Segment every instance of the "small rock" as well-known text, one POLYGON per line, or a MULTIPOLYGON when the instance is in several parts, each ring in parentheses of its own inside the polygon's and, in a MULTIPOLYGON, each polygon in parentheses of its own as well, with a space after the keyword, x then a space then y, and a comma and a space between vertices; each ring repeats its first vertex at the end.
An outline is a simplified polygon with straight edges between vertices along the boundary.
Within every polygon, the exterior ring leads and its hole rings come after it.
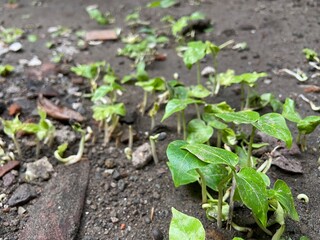
POLYGON ((145 223, 150 224, 151 223, 151 219, 149 217, 145 217, 145 223))
POLYGON ((204 77, 209 77, 210 75, 214 75, 216 71, 215 70, 213 67, 209 66, 205 67, 201 72, 201 75, 204 77))
POLYGON ((20 206, 18 208, 18 215, 21 215, 25 213, 26 211, 26 209, 20 206))
POLYGON ((162 141, 166 139, 167 135, 167 133, 165 132, 160 132, 158 137, 158 141, 162 141))
POLYGON ((103 172, 103 176, 107 177, 113 174, 114 170, 115 169, 107 169, 103 172))
POLYGON ((126 186, 126 182, 125 184, 124 180, 119 180, 118 183, 118 189, 120 192, 124 191, 124 190, 126 186))
POLYGON ((159 229, 155 227, 156 228, 153 228, 152 232, 152 236, 153 240, 163 240, 164 238, 163 233, 159 230, 161 229, 159 229))
POLYGON ((135 168, 138 169, 143 167, 147 164, 152 160, 152 156, 151 147, 149 143, 147 142, 137 148, 133 153, 132 156, 132 163, 135 168))
POLYGON ((36 56, 34 56, 28 63, 27 65, 31 67, 36 66, 40 66, 42 63, 40 59, 36 56))
POLYGON ((158 200, 158 198, 159 200, 161 196, 160 195, 158 192, 154 192, 152 195, 153 198, 158 200))
POLYGON ((9 50, 15 52, 17 52, 21 50, 22 48, 22 44, 19 42, 15 42, 13 43, 9 46, 9 50))
POLYGON ((8 201, 8 205, 12 207, 12 206, 21 205, 26 203, 37 196, 35 189, 30 185, 28 184, 22 184, 14 191, 11 197, 8 201))
POLYGON ((3 179, 3 183, 4 187, 7 187, 13 184, 15 179, 15 176, 10 172, 11 173, 6 173, 8 174, 4 175, 2 179, 3 179))
POLYGON ((111 217, 112 224, 113 223, 115 223, 119 222, 119 219, 115 217, 111 217))
POLYGON ((47 157, 44 157, 32 163, 27 163, 26 166, 25 178, 27 181, 31 181, 38 178, 45 180, 49 179, 50 177, 50 172, 51 174, 54 170, 53 167, 50 162, 49 162, 47 157))
POLYGON ((68 142, 70 144, 75 142, 76 138, 76 135, 73 130, 72 132, 68 126, 65 126, 60 129, 56 130, 55 135, 55 137, 57 141, 59 144, 63 144, 64 142, 68 142))
POLYGON ((115 167, 116 165, 114 160, 109 158, 110 159, 106 159, 104 165, 105 163, 106 168, 111 169, 115 167))
POLYGON ((121 179, 121 175, 119 171, 117 170, 115 170, 112 175, 112 178, 115 180, 117 180, 121 179))

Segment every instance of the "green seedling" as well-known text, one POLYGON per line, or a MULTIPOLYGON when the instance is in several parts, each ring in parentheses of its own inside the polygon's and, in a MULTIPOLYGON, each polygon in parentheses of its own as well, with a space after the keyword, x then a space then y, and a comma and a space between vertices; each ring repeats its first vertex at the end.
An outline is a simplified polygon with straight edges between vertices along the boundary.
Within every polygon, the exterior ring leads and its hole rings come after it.
POLYGON ((7 136, 11 138, 14 143, 15 146, 19 157, 22 158, 22 154, 20 145, 16 137, 16 133, 21 130, 22 130, 23 124, 19 119, 18 115, 16 115, 16 117, 12 120, 5 120, 1 118, 0 118, 2 123, 4 132, 7 136))
POLYGON ((95 20, 98 24, 105 25, 112 23, 115 21, 114 17, 112 16, 110 12, 102 13, 98 8, 98 6, 94 5, 86 7, 86 11, 91 19, 95 20))
POLYGON ((0 76, 4 77, 8 75, 9 74, 14 71, 15 68, 11 65, 7 64, 5 65, 0 65, 0 76))
POLYGON ((295 123, 297 127, 299 132, 297 138, 297 144, 301 145, 301 150, 304 151, 308 148, 307 147, 306 135, 311 134, 316 128, 320 123, 320 116, 308 116, 304 118, 303 119, 297 111, 296 113, 295 107, 295 103, 293 99, 287 98, 283 106, 283 110, 282 115, 288 120, 295 123))
POLYGON ((157 7, 164 8, 168 8, 173 6, 177 4, 177 1, 175 0, 160 0, 158 1, 154 1, 148 4, 147 5, 148 8, 159 8, 157 7))
POLYGON ((140 17, 140 10, 142 9, 136 9, 135 11, 131 13, 126 16, 125 21, 126 22, 128 26, 134 27, 139 26, 146 26, 150 24, 149 22, 141 20, 140 17))
POLYGON ((27 37, 28 41, 32 43, 35 43, 38 39, 37 35, 33 34, 29 34, 27 37))
POLYGON ((81 160, 83 155, 85 142, 86 136, 86 131, 82 129, 81 128, 81 127, 77 125, 74 125, 72 126, 75 131, 81 133, 81 138, 78 151, 76 155, 72 155, 68 157, 62 157, 63 154, 66 150, 68 146, 68 143, 65 143, 59 146, 58 147, 56 151, 54 153, 55 158, 66 165, 70 165, 80 161, 81 160))
MULTIPOLYGON (((204 85, 199 84, 198 85, 192 86, 191 85, 188 89, 187 87, 187 95, 190 99, 191 98, 202 100, 209 96, 210 95, 210 91, 203 86, 204 85)), ((199 107, 197 103, 195 103, 195 106, 198 119, 200 119, 200 112, 199 107)))
POLYGON ((156 165, 157 164, 159 163, 159 161, 156 149, 156 143, 158 140, 160 134, 155 134, 157 135, 153 135, 149 136, 149 139, 152 153, 153 159, 156 165))
POLYGON ((132 43, 130 42, 126 44, 124 48, 120 49, 118 49, 118 55, 121 56, 125 56, 129 58, 134 60, 135 64, 137 64, 141 62, 151 63, 154 59, 157 52, 157 46, 160 46, 165 44, 168 42, 168 38, 164 36, 160 36, 150 35, 143 39, 135 38, 133 42, 132 43))
POLYGON ((187 126, 187 142, 191 144, 194 143, 202 143, 209 142, 209 140, 213 134, 213 128, 205 123, 203 120, 198 119, 194 119, 190 121, 187 126))
POLYGON ((303 50, 303 54, 304 53, 306 58, 308 61, 320 63, 320 62, 317 52, 316 52, 313 50, 308 48, 304 48, 303 50))
POLYGON ((24 31, 22 29, 16 28, 3 28, 1 25, 0 28, 0 40, 7 44, 10 44, 18 40, 23 35, 24 31))
POLYGON ((97 62, 89 64, 79 64, 75 67, 71 67, 71 71, 75 73, 77 75, 85 78, 89 80, 90 81, 91 91, 93 92, 96 90, 97 86, 97 85, 96 81, 98 80, 101 70, 101 68, 105 67, 106 63, 103 61, 99 62, 97 62))
POLYGON ((170 223, 169 234, 169 240, 177 240, 184 239, 205 240, 205 231, 201 222, 197 219, 193 217, 187 215, 180 212, 174 208, 172 208, 172 219, 170 223))
POLYGON ((155 117, 158 112, 158 111, 160 107, 160 105, 158 101, 155 101, 153 105, 153 106, 148 113, 149 117, 150 115, 151 121, 151 125, 150 129, 152 130, 155 126, 155 117))
POLYGON ((165 120, 175 113, 178 113, 177 130, 180 135, 181 123, 182 120, 183 138, 184 139, 188 138, 187 137, 187 128, 185 116, 185 110, 189 104, 199 104, 203 103, 203 101, 189 98, 184 98, 180 99, 178 98, 174 98, 170 100, 169 100, 165 108, 165 113, 161 121, 165 120))
POLYGON ((38 111, 40 118, 39 122, 37 124, 33 123, 24 123, 22 127, 22 130, 29 133, 35 134, 36 138, 36 158, 40 157, 39 156, 41 146, 41 142, 48 145, 50 147, 51 147, 54 139, 55 129, 54 125, 53 124, 50 120, 46 118, 46 112, 39 108, 38 111))
POLYGON ((119 121, 119 116, 125 116, 126 112, 126 111, 125 107, 123 103, 116 103, 114 104, 103 104, 95 105, 92 107, 93 111, 93 118, 96 120, 101 122, 104 127, 104 144, 105 144, 109 143, 112 135, 118 125, 119 121))
POLYGON ((48 31, 50 34, 52 38, 61 37, 69 37, 72 31, 71 29, 63 26, 58 25, 60 26, 58 26, 52 27, 48 29, 48 31))

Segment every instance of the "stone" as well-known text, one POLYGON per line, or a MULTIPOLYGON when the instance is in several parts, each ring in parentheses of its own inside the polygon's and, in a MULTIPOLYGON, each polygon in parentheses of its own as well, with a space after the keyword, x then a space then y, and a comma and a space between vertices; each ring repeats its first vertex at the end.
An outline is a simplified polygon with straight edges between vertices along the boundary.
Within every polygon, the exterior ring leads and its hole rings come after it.
POLYGON ((76 140, 76 134, 67 126, 65 126, 60 129, 56 130, 55 135, 55 137, 57 141, 59 144, 64 144, 62 143, 68 142, 70 144, 75 142, 76 140))
POLYGON ((2 179, 3 179, 3 183, 4 187, 8 187, 12 185, 13 184, 15 180, 15 176, 10 172, 8 173, 5 175, 4 175, 2 179))
POLYGON ((137 148, 133 153, 132 156, 132 162, 133 166, 137 169, 141 168, 148 164, 152 159, 152 155, 151 148, 150 144, 147 142, 137 148))
POLYGON ((31 185, 27 184, 22 184, 14 191, 11 197, 8 201, 8 205, 11 207, 24 204, 31 200, 37 196, 37 194, 35 190, 31 185))
POLYGON ((105 165, 107 169, 111 169, 115 167, 116 165, 114 160, 109 158, 110 159, 106 159, 104 165, 105 163, 105 165))
POLYGON ((50 162, 49 162, 47 157, 44 157, 32 163, 27 163, 26 166, 25 178, 27 181, 31 181, 38 178, 44 180, 48 180, 50 177, 50 172, 51 174, 54 170, 53 167, 50 162))
POLYGON ((28 221, 26 223, 24 229, 20 230, 20 239, 29 240, 40 239, 44 240, 59 239, 67 240, 71 239, 75 239, 79 226, 85 199, 85 194, 88 183, 90 166, 89 165, 89 161, 84 160, 72 165, 67 166, 63 165, 58 166, 56 177, 52 177, 42 193, 40 198, 35 205, 28 209, 29 215, 28 221))
POLYGON ((26 211, 26 209, 20 206, 18 208, 18 215, 23 215, 26 211))
POLYGON ((162 240, 164 239, 164 235, 163 234, 159 228, 156 227, 152 229, 152 236, 153 240, 162 240))

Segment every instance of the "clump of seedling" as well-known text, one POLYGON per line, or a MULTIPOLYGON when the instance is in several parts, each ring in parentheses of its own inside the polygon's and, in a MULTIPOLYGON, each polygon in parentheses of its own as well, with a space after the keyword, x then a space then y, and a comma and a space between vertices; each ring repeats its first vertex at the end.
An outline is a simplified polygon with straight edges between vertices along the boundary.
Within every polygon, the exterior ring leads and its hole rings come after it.
POLYGON ((158 8, 156 7, 164 8, 168 8, 173 6, 177 4, 177 1, 175 0, 161 0, 157 1, 154 1, 148 4, 147 3, 147 7, 152 8, 158 8))
POLYGON ((7 44, 10 44, 16 41, 23 35, 24 31, 22 29, 16 28, 5 28, 1 26, 0 27, 0 40, 7 44))
POLYGON ((14 71, 15 68, 11 65, 9 64, 5 64, 7 65, 0 65, 0 76, 4 77, 8 75, 9 74, 14 71))
POLYGON ((110 12, 102 13, 99 9, 97 5, 92 5, 87 7, 86 6, 86 10, 90 18, 94 20, 99 24, 104 25, 113 23, 115 20, 113 16, 112 16, 110 12))
POLYGON ((67 142, 62 144, 63 145, 58 146, 57 150, 54 153, 55 158, 59 161, 67 165, 73 164, 80 161, 82 158, 84 150, 84 147, 86 139, 86 131, 82 129, 79 125, 76 124, 72 126, 75 131, 80 133, 81 135, 81 139, 79 145, 78 151, 76 155, 71 155, 67 157, 63 157, 64 152, 66 151, 68 147, 68 143, 67 142))

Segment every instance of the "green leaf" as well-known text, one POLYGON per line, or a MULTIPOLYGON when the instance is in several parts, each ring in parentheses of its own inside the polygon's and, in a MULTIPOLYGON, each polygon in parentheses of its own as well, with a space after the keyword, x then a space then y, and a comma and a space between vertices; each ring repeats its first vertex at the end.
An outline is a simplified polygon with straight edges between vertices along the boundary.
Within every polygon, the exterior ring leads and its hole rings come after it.
POLYGON ((244 168, 235 175, 237 187, 240 196, 242 201, 248 208, 252 210, 253 214, 259 219, 263 226, 266 226, 267 222, 268 202, 268 196, 265 183, 261 176, 254 169, 250 168, 244 168))
POLYGON ((218 191, 218 186, 224 178, 228 175, 228 171, 225 167, 224 165, 216 164, 210 164, 202 168, 200 168, 200 170, 204 176, 206 183, 207 186, 215 191, 218 191))
POLYGON ((149 92, 158 91, 164 91, 166 88, 165 82, 164 78, 160 77, 156 77, 158 78, 154 78, 147 81, 140 81, 135 83, 136 86, 138 86, 142 87, 145 91, 149 92))
POLYGON ((190 121, 187 126, 187 142, 191 144, 194 143, 204 143, 208 141, 213 134, 213 130, 212 127, 206 125, 205 122, 199 119, 194 119, 190 121))
POLYGON ((198 104, 203 103, 201 100, 197 100, 188 98, 186 99, 172 99, 167 102, 165 109, 165 113, 161 121, 163 121, 169 117, 173 114, 180 111, 184 110, 189 104, 200 103, 198 104))
POLYGON ((107 93, 112 92, 113 88, 111 86, 105 85, 103 85, 99 87, 95 90, 91 99, 91 101, 95 102, 101 99, 106 96, 107 93))
POLYGON ((9 73, 13 72, 15 68, 11 65, 7 64, 5 65, 0 65, 0 76, 4 76, 3 77, 8 75, 9 73))
POLYGON ((254 72, 252 73, 245 73, 234 77, 233 81, 235 82, 233 83, 245 83, 249 85, 251 87, 253 87, 255 83, 259 78, 267 76, 267 74, 263 72, 261 73, 254 72))
POLYGON ((30 33, 27 37, 28 41, 33 43, 37 41, 38 39, 37 35, 31 34, 30 33))
POLYGON ((64 152, 65 152, 68 147, 68 143, 66 142, 62 144, 58 146, 58 147, 56 151, 56 152, 58 155, 62 156, 64 152))
POLYGON ((298 122, 297 127, 300 133, 301 132, 303 134, 309 134, 313 132, 320 123, 320 116, 307 116, 307 117, 298 122))
POLYGON ((86 64, 79 64, 75 67, 71 67, 71 71, 75 73, 76 75, 89 79, 94 79, 97 75, 99 71, 99 68, 105 66, 105 62, 94 62, 96 63, 86 64))
POLYGON ((294 205, 294 201, 292 195, 291 190, 287 184, 282 180, 280 180, 278 179, 275 183, 273 188, 275 191, 275 198, 279 201, 282 206, 293 220, 298 221, 299 221, 299 217, 294 205))
POLYGON ((304 48, 303 50, 303 54, 304 53, 307 60, 310 61, 314 61, 319 62, 319 60, 317 52, 316 52, 313 50, 308 48, 304 48))
POLYGON ((203 86, 204 85, 198 84, 200 85, 192 86, 190 87, 188 93, 188 97, 193 98, 200 98, 200 99, 208 97, 211 93, 208 89, 203 86))
POLYGON ((219 120, 215 117, 215 114, 207 113, 203 113, 202 115, 202 119, 210 126, 216 129, 217 129, 221 130, 226 128, 229 126, 219 120))
POLYGON ((235 73, 234 70, 229 69, 225 72, 217 74, 217 82, 222 86, 227 86, 225 87, 232 85, 234 82, 235 73))
POLYGON ((182 213, 173 208, 172 209, 172 219, 170 224, 169 233, 169 240, 205 240, 205 231, 201 223, 198 219, 195 218, 182 213))
POLYGON ((292 144, 292 137, 291 133, 286 124, 285 120, 283 116, 277 113, 269 113, 260 117, 260 118, 255 124, 254 122, 254 126, 262 132, 270 136, 274 137, 283 141, 287 144, 285 145, 290 148, 292 144))
POLYGON ((207 164, 201 161, 195 156, 183 149, 180 148, 188 143, 181 140, 177 140, 170 143, 167 148, 166 153, 169 161, 168 165, 172 175, 173 180, 175 187, 177 187, 197 181, 199 178, 199 176, 195 169, 205 167, 207 164))
POLYGON ((111 23, 115 20, 114 19, 111 15, 110 13, 103 14, 96 6, 88 6, 86 9, 87 12, 90 18, 94 20, 99 24, 104 25, 111 23))
POLYGON ((294 100, 290 99, 291 98, 286 98, 286 100, 284 104, 283 105, 283 109, 282 113, 283 117, 287 119, 292 122, 298 123, 301 119, 301 117, 298 112, 296 112, 295 108, 295 104, 294 100))
POLYGON ((188 45, 187 49, 184 53, 183 55, 183 59, 184 63, 188 69, 191 69, 192 66, 199 61, 205 57, 206 53, 206 44, 201 41, 192 41, 194 42, 189 42, 188 45))
POLYGON ((11 138, 14 138, 14 135, 20 130, 21 130, 23 124, 22 123, 19 119, 18 115, 16 115, 16 117, 12 120, 5 120, 1 118, 1 120, 3 127, 4 133, 11 138))
POLYGON ((244 110, 246 111, 233 112, 219 113, 215 115, 220 118, 226 122, 232 122, 236 124, 251 124, 255 122, 259 119, 260 116, 258 112, 253 111, 249 110, 244 110))
POLYGON ((234 166, 238 163, 238 156, 235 154, 229 151, 219 148, 210 146, 203 144, 189 144, 182 147, 182 149, 184 149, 196 156, 199 159, 204 162, 214 164, 222 164, 235 167, 234 166))
POLYGON ((236 134, 233 129, 229 128, 224 128, 226 129, 222 129, 221 134, 222 132, 222 141, 228 145, 229 145, 233 146, 237 144, 237 138, 236 134))
POLYGON ((40 129, 39 125, 34 123, 23 123, 21 126, 21 130, 26 132, 29 133, 36 134, 40 129))
POLYGON ((228 105, 225 101, 217 104, 209 104, 205 106, 204 111, 207 113, 212 113, 214 114, 227 112, 231 112, 235 111, 230 107, 232 106, 228 105))
POLYGON ((152 8, 160 7, 163 8, 168 8, 175 5, 177 3, 176 0, 161 0, 159 1, 154 1, 148 4, 147 7, 152 8))
POLYGON ((123 116, 126 114, 126 110, 124 104, 122 103, 119 103, 111 105, 103 104, 99 105, 95 105, 92 107, 93 111, 93 118, 98 121, 100 121, 111 118, 114 114, 118 115, 123 116))

